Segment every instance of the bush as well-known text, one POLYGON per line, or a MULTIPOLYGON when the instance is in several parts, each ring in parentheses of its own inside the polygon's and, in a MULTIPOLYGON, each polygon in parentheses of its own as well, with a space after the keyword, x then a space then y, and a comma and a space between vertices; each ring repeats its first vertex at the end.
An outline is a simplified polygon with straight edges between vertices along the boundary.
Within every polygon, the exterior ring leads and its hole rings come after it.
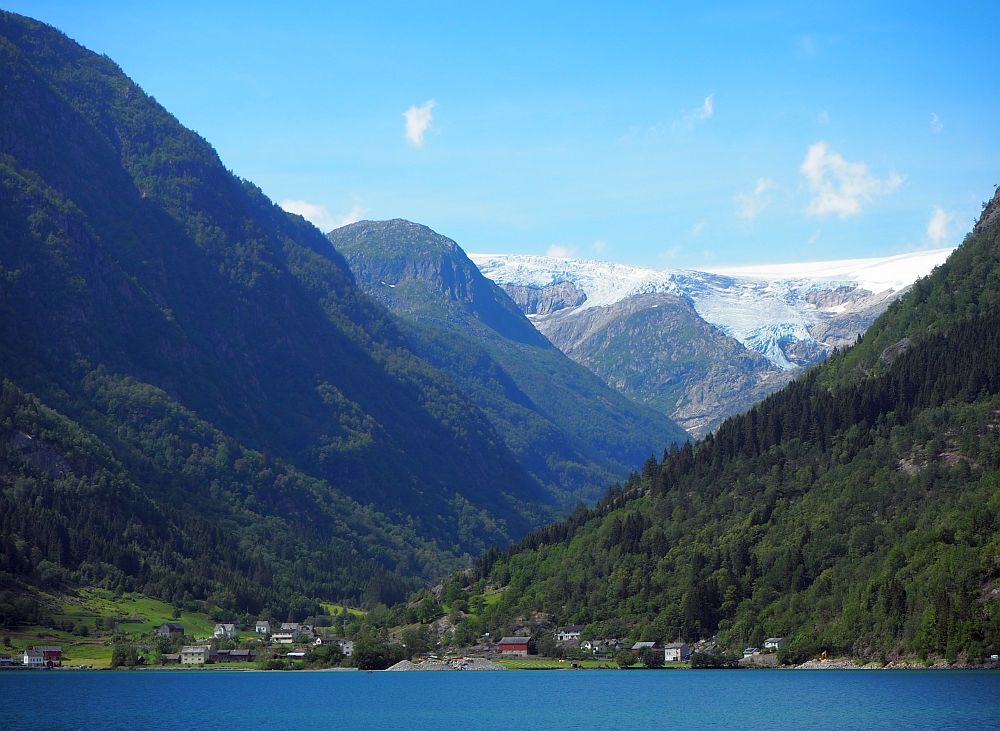
POLYGON ((692 669, 735 669, 740 667, 737 658, 720 653, 712 652, 706 653, 696 652, 691 655, 690 661, 692 669))
POLYGON ((616 664, 623 669, 631 667, 637 663, 637 658, 628 650, 623 649, 617 652, 614 657, 616 664))

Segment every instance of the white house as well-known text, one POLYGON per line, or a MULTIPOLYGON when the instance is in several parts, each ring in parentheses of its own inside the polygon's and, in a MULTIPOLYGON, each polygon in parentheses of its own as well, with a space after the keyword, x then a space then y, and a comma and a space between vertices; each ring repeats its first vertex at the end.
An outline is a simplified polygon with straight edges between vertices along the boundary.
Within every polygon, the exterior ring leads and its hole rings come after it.
POLYGON ((44 655, 41 651, 33 649, 28 649, 23 652, 22 661, 24 665, 33 668, 44 668, 46 665, 44 655))
POLYGON ((236 639, 237 635, 237 629, 235 624, 231 623, 219 623, 215 625, 213 632, 213 636, 217 638, 224 637, 230 639, 236 639))
POLYGON ((255 625, 255 632, 259 634, 266 635, 271 635, 271 630, 270 623, 266 620, 258 620, 255 625))
POLYGON ((664 658, 665 662, 680 662, 687 658, 690 654, 690 648, 686 643, 680 642, 668 643, 664 646, 664 658))
POLYGON ((273 633, 269 636, 272 642, 278 644, 292 644, 299 633, 285 630, 281 630, 273 633))
POLYGON ((581 635, 584 625, 569 625, 558 629, 556 636, 556 640, 559 642, 564 642, 572 640, 580 640, 581 635))
POLYGON ((781 637, 773 637, 765 639, 764 643, 764 650, 772 650, 776 651, 786 644, 785 638, 781 637))
POLYGON ((349 657, 353 655, 354 649, 354 641, 342 638, 335 638, 334 640, 338 645, 342 653, 345 657, 349 657))
POLYGON ((181 648, 180 659, 182 664, 186 664, 193 665, 206 663, 210 652, 210 647, 206 645, 202 646, 185 646, 181 648))
POLYGON ((748 647, 743 650, 743 657, 745 658, 760 654, 760 649, 756 647, 748 647))

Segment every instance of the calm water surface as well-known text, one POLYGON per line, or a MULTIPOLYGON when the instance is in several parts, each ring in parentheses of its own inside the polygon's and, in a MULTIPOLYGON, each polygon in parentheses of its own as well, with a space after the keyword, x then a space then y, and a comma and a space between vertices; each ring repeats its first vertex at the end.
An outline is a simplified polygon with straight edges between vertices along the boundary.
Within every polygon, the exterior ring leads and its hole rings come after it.
POLYGON ((672 727, 872 729, 1000 728, 1000 673, 983 671, 609 671, 407 672, 402 673, 181 671, 95 672, 0 672, 0 715, 6 728, 198 729, 209 728, 280 729, 363 729, 367 731, 438 728, 509 729, 654 729, 672 727))

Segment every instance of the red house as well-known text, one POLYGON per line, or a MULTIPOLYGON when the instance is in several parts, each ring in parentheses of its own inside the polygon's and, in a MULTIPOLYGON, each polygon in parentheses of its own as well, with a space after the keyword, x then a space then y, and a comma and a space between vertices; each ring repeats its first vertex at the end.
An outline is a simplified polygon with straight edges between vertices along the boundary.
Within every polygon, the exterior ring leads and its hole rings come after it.
POLYGON ((508 656, 528 656, 529 637, 502 637, 498 644, 501 655, 508 656))
POLYGON ((42 653, 44 661, 45 667, 61 667, 62 653, 61 647, 55 646, 36 646, 32 649, 42 653))

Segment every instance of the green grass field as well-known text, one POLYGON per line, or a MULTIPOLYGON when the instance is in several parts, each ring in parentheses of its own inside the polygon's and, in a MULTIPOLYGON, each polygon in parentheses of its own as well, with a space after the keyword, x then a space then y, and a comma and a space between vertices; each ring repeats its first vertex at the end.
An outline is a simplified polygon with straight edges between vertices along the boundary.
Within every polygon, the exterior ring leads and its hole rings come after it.
POLYGON ((345 605, 323 602, 321 602, 321 606, 330 614, 340 614, 345 611, 352 616, 363 616, 367 613, 363 610, 345 606, 345 605))
POLYGON ((575 662, 580 668, 589 669, 617 669, 617 665, 611 659, 563 660, 528 656, 530 657, 504 658, 497 660, 498 663, 511 670, 572 670, 575 662))

